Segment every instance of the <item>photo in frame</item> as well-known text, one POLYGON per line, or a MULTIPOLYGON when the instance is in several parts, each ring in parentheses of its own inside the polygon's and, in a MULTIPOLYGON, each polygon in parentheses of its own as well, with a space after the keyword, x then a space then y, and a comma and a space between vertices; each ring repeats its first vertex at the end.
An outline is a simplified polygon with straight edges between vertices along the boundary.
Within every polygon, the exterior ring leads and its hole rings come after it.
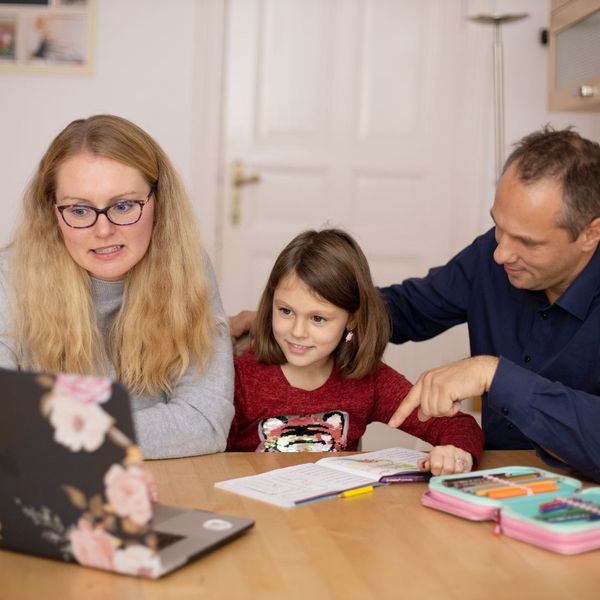
POLYGON ((17 2, 8 2, 0 0, 0 71, 37 72, 65 74, 86 74, 92 71, 93 39, 93 18, 94 0, 33 0, 17 2))
POLYGON ((8 62, 16 60, 16 38, 17 20, 15 16, 5 15, 7 16, 0 16, 0 65, 3 61, 8 62))

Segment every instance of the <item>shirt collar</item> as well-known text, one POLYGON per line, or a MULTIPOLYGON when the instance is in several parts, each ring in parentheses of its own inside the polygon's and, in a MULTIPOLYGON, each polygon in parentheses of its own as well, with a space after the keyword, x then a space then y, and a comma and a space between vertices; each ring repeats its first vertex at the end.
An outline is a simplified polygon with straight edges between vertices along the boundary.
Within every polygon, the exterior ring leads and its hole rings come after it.
POLYGON ((555 304, 574 315, 581 320, 585 319, 589 311, 594 298, 600 293, 600 245, 586 266, 561 296, 556 300, 555 304))

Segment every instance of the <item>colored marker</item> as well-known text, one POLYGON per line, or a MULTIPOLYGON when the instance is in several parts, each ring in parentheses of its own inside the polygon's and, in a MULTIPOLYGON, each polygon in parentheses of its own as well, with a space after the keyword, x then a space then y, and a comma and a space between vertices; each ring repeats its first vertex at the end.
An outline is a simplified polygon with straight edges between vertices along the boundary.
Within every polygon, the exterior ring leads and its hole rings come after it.
POLYGON ((526 494, 528 489, 534 492, 539 489, 544 489, 551 485, 553 489, 559 489, 555 482, 559 479, 556 477, 554 478, 546 478, 526 483, 520 483, 517 485, 503 484, 497 485, 494 487, 490 488, 486 486, 476 490, 473 490, 473 493, 478 496, 483 496, 490 495, 493 493, 515 489, 524 489, 526 494))
POLYGON ((431 477, 431 473, 416 473, 412 474, 398 474, 385 476, 381 477, 380 482, 383 483, 393 483, 416 482, 425 482, 429 481, 431 477))
POLYGON ((542 476, 542 474, 538 472, 528 472, 513 474, 507 472, 503 473, 491 474, 487 476, 483 475, 462 477, 457 478, 447 479, 442 482, 445 486, 463 489, 483 485, 489 485, 494 483, 494 480, 498 480, 517 481, 523 479, 534 478, 538 478, 542 476))
POLYGON ((370 485, 368 486, 360 487, 345 491, 340 494, 340 497, 345 498, 351 497, 362 494, 372 492, 375 486, 370 485))
POLYGON ((554 483, 551 482, 532 489, 530 492, 526 489, 518 488, 509 488, 499 489, 493 492, 488 493, 487 497, 491 499, 500 499, 526 495, 530 494, 538 494, 560 490, 559 486, 554 483))

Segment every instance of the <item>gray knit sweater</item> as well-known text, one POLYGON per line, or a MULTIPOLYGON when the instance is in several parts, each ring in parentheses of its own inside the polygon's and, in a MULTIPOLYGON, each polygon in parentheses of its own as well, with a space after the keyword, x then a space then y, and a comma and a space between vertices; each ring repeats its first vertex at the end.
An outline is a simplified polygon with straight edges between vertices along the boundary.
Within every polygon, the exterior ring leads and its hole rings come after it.
MULTIPOLYGON (((161 392, 158 396, 132 395, 131 399, 134 423, 138 440, 145 458, 168 458, 212 453, 224 450, 233 414, 233 392, 234 376, 231 345, 226 325, 219 325, 219 333, 214 340, 214 357, 207 369, 201 373, 193 366, 189 368, 177 385, 172 395, 161 392)), ((92 279, 92 292, 98 324, 102 332, 106 334, 121 304, 125 281, 110 282, 92 279)), ((7 276, 9 265, 9 253, 0 251, 0 368, 19 369, 13 340, 5 335, 9 321, 9 306, 7 284, 7 276)), ((212 267, 207 261, 207 271, 212 291, 211 303, 216 313, 225 318, 212 267)))

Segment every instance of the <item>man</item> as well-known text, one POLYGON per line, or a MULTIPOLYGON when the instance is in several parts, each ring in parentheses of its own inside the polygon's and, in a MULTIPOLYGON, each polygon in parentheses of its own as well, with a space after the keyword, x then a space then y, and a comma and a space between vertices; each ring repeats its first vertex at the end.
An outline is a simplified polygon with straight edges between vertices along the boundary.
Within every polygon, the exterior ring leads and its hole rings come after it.
MULTIPOLYGON (((557 466, 569 466, 600 482, 600 249, 600 146, 567 129, 558 131, 546 128, 523 138, 508 158, 498 185, 491 215, 496 226, 476 240, 444 266, 432 269, 425 278, 413 278, 381 290, 393 321, 392 343, 427 340, 458 324, 468 322, 472 357, 423 373, 388 424, 397 428, 415 407, 420 407, 421 418, 456 414, 463 399, 482 395, 482 423, 488 449, 536 449, 546 461, 557 466)), ((250 313, 242 313, 232 321, 232 334, 239 333, 250 313)))
POLYGON ((482 421, 487 449, 536 448, 544 459, 556 465, 565 464, 600 482, 600 250, 600 146, 569 130, 555 131, 547 128, 523 138, 507 160, 496 193, 491 213, 495 227, 480 237, 443 267, 432 269, 427 276, 382 289, 393 321, 392 342, 426 340, 457 324, 468 322, 472 358, 424 372, 390 421, 396 428, 417 405, 423 417, 455 414, 464 398, 482 395, 482 421))

